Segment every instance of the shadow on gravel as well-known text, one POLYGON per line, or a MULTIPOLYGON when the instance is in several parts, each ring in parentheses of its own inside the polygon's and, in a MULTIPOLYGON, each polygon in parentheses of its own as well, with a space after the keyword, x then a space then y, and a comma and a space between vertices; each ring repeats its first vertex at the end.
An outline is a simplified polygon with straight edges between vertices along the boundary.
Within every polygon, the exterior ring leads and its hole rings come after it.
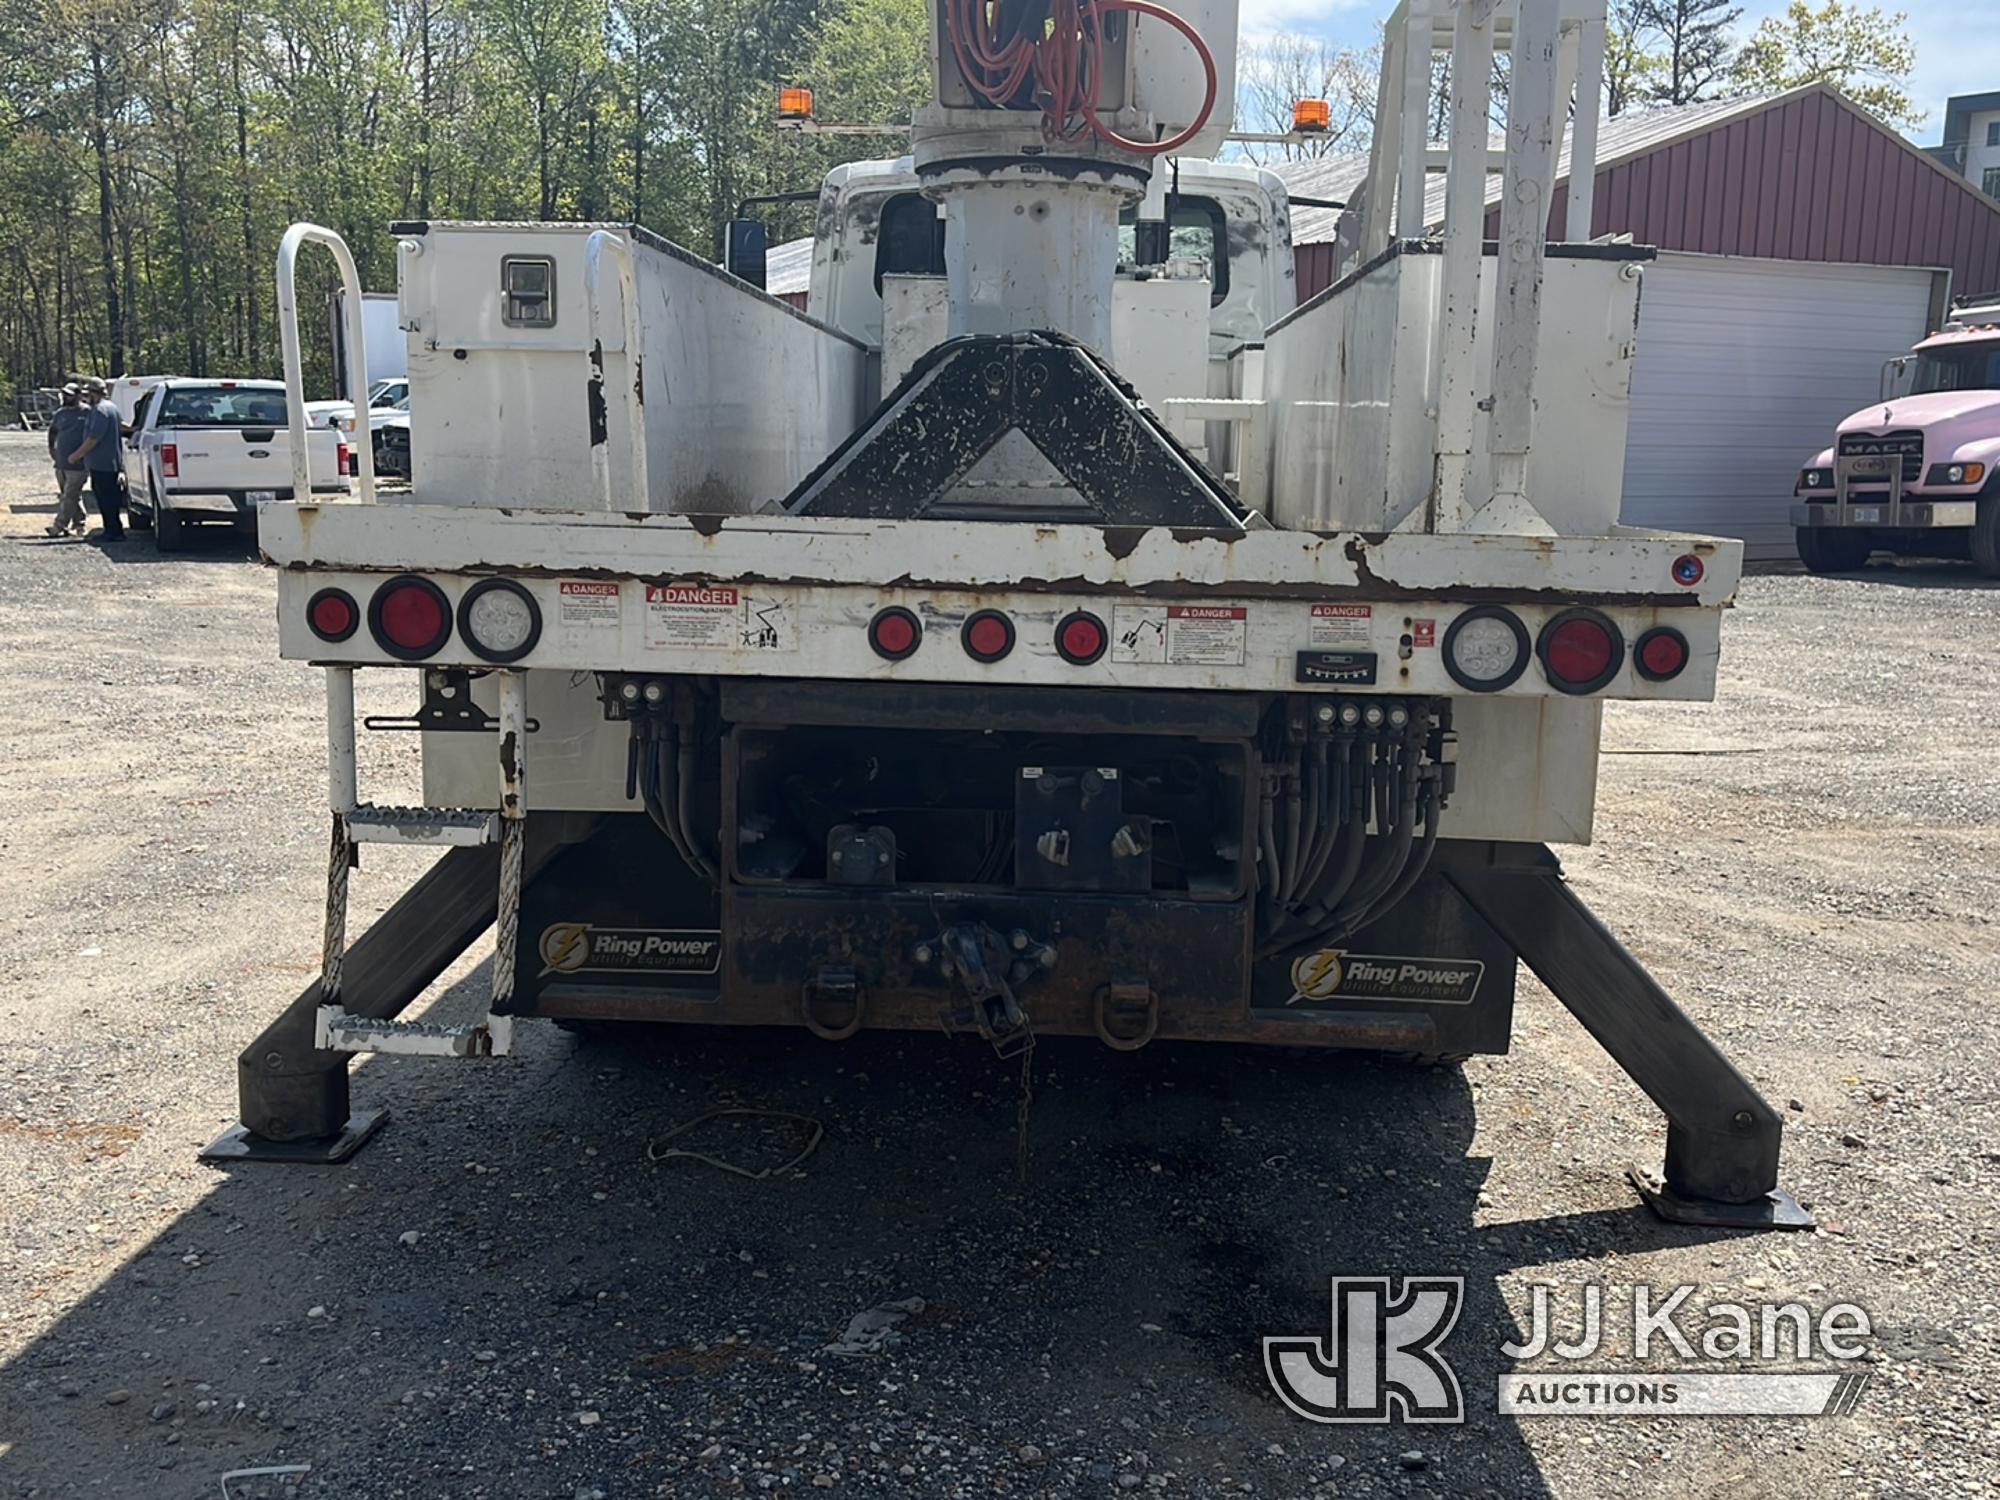
MULTIPOLYGON (((1221 1495, 1250 1482, 1256 1494, 1547 1494, 1517 1426, 1492 1414, 1501 1341, 1519 1335, 1494 1281, 1516 1266, 1699 1239, 1632 1210, 1475 1227, 1488 1160, 1472 1156, 1473 1096, 1462 1074, 1348 1057, 1168 1043, 1117 1055, 1093 1042, 1051 1038, 1037 1048, 1030 1185, 1015 1182, 1018 1071, 970 1038, 872 1033, 832 1046, 793 1032, 680 1030, 583 1041, 531 1024, 515 1058, 495 1064, 376 1059, 356 1070, 357 1105, 393 1104, 389 1128, 346 1166, 237 1168, 3 1373, 0 1388, 0 1492, 211 1498, 225 1469, 311 1462, 302 1497, 556 1497, 754 1494, 769 1486, 859 1494, 1120 1494, 1221 1495), (1260 1337, 1325 1331, 1334 1273, 1465 1275, 1468 1302, 1446 1349, 1463 1384, 1471 1420, 1458 1427, 1316 1427, 1285 1412, 1262 1375, 1260 1337), (812 1115, 827 1134, 796 1175, 755 1182, 688 1159, 649 1163, 647 1141, 722 1104, 812 1115), (890 1345, 859 1359, 824 1352, 861 1310, 917 1297, 890 1345)), ((796 1145, 751 1132, 676 1142, 757 1165, 796 1145)), ((470 1010, 484 991, 477 975, 435 1007, 470 1010)), ((218 1095, 240 1038, 215 1039, 218 1095)))
POLYGON ((138 531, 128 526, 125 540, 105 547, 106 558, 117 564, 162 564, 225 562, 239 563, 259 556, 256 538, 227 526, 194 525, 184 531, 180 547, 171 553, 161 553, 149 532, 138 531))
POLYGON ((1877 562, 1860 571, 1842 576, 1850 581, 1915 589, 1942 589, 1986 591, 2000 589, 2000 579, 1987 578, 1972 563, 1948 560, 1914 559, 1890 563, 1877 562))

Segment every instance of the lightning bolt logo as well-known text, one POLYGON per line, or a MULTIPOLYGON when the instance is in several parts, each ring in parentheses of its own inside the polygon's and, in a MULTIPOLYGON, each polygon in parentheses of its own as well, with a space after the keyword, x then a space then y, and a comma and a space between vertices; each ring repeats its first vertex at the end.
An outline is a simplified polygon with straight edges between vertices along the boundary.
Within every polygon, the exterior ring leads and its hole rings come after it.
POLYGON ((1327 999, 1338 993, 1344 974, 1342 950, 1327 949, 1302 956, 1293 964, 1292 977, 1295 993, 1290 1004, 1302 999, 1327 999))

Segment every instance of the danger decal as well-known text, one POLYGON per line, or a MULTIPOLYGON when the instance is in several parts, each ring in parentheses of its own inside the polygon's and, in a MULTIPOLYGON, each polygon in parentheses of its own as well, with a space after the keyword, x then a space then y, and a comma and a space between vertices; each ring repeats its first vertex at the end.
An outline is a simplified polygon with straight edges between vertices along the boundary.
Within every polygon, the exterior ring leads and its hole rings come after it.
POLYGON ((559 585, 559 625, 583 628, 617 628, 621 617, 622 593, 620 583, 589 580, 562 580, 559 585))
POLYGON ((776 599, 757 597, 730 585, 666 584, 645 586, 645 639, 647 647, 671 650, 791 651, 796 647, 796 634, 788 606, 776 599))
POLYGON ((1246 659, 1248 607, 1217 605, 1119 605, 1114 608, 1112 655, 1114 662, 1187 666, 1241 666, 1246 659))

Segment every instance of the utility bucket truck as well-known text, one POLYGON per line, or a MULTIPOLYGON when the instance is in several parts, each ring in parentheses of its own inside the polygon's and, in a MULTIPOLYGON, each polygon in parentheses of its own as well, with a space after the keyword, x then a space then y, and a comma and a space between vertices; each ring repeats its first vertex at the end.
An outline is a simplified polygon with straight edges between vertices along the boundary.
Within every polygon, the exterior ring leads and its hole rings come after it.
MULTIPOLYGON (((415 223, 396 225, 412 407, 423 423, 410 496, 375 502, 365 408, 357 414, 354 498, 266 507, 261 546, 278 573, 282 653, 324 671, 332 806, 323 975, 241 1056, 241 1125, 210 1147, 214 1158, 339 1159, 380 1121, 349 1110, 346 1064, 358 1052, 499 1058, 533 1019, 800 1026, 832 1042, 867 1028, 949 1029, 1017 1058, 1052 1033, 1131 1051, 1158 1040, 1230 1040, 1450 1058, 1507 1050, 1518 961, 1536 972, 1668 1117, 1664 1170, 1635 1177, 1669 1218, 1766 1228, 1811 1222, 1777 1186, 1781 1123, 1769 1106, 1566 886, 1548 845, 1588 840, 1605 701, 1710 699, 1739 545, 1617 524, 1636 304, 1650 250, 1587 240, 1605 22, 1603 0, 1407 0, 1389 22, 1370 175, 1344 226, 1350 267, 1328 292, 1293 308, 1285 196, 1267 173, 1221 162, 1234 87, 1234 0, 1056 0, 1041 27, 1017 34, 982 0, 940 0, 932 18, 936 99, 916 115, 906 159, 835 170, 819 201, 813 317, 634 225, 415 223), (357 786, 354 676, 362 668, 405 672, 422 741, 425 806, 378 806, 357 786), (373 843, 437 845, 437 864, 349 947, 348 883, 373 843), (461 1026, 398 1017, 489 926, 496 939, 488 1013, 461 1026), (1455 81, 1449 142, 1425 140, 1432 61, 1447 51, 1455 81), (1578 170, 1557 241, 1548 224, 1558 137, 1571 128, 1578 170), (1493 51, 1513 52, 1505 151, 1488 148, 1493 51), (1482 235, 1488 171, 1506 175, 1497 247, 1482 235), (1442 189, 1446 232, 1424 238, 1426 192, 1442 189)), ((294 225, 279 256, 293 424, 302 422, 291 267, 308 242, 331 250, 358 306, 350 256, 330 231, 294 225)))

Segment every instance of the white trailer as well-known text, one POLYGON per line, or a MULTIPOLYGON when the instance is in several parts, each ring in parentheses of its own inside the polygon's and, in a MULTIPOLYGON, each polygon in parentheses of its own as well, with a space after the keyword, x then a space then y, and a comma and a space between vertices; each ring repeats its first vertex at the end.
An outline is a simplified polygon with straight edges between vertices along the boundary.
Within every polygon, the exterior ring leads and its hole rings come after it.
MULTIPOLYGON (((1058 0, 1045 33, 1000 37, 985 6, 943 0, 934 17, 935 102, 918 114, 908 159, 833 172, 821 198, 811 317, 633 225, 396 225, 417 449, 411 495, 376 503, 363 416, 354 500, 269 507, 261 543, 278 576, 281 651, 326 672, 332 821, 324 973, 241 1057, 242 1124, 210 1149, 217 1158, 339 1159, 380 1123, 348 1110, 346 1059, 362 1050, 494 1058, 528 1019, 803 1025, 822 1037, 942 1024, 1023 1056, 1038 1033, 1090 1034, 1121 1050, 1172 1037, 1374 1049, 1442 1060, 1508 1048, 1517 964, 1534 969, 1669 1117, 1666 1169, 1634 1179, 1669 1218, 1765 1228, 1811 1223, 1777 1185, 1779 1118, 1569 890, 1547 845, 1589 840, 1603 703, 1711 698, 1740 545, 1617 524, 1641 247, 1546 241, 1556 139, 1574 112, 1575 181, 1589 182, 1603 42, 1603 0, 1406 0, 1389 22, 1372 172, 1347 226, 1353 262, 1334 288, 1293 309, 1283 185, 1209 162, 1229 129, 1235 7, 1227 0, 1058 0), (409 671, 424 745, 424 807, 374 806, 357 785, 353 677, 360 668, 409 671), (440 861, 349 950, 345 894, 356 851, 376 841, 439 845, 440 861), (488 925, 497 941, 488 1014, 458 1027, 397 1016, 488 925), (1457 79, 1448 147, 1423 141, 1431 61, 1447 49, 1457 79), (1494 48, 1513 50, 1506 151, 1489 155, 1486 86, 1494 48), (1422 184, 1441 169, 1450 209, 1441 241, 1422 238, 1422 184), (1487 171, 1508 177, 1498 249, 1481 243, 1487 171)), ((298 396, 290 266, 309 240, 353 265, 331 232, 296 225, 280 254, 289 377, 298 396)))

